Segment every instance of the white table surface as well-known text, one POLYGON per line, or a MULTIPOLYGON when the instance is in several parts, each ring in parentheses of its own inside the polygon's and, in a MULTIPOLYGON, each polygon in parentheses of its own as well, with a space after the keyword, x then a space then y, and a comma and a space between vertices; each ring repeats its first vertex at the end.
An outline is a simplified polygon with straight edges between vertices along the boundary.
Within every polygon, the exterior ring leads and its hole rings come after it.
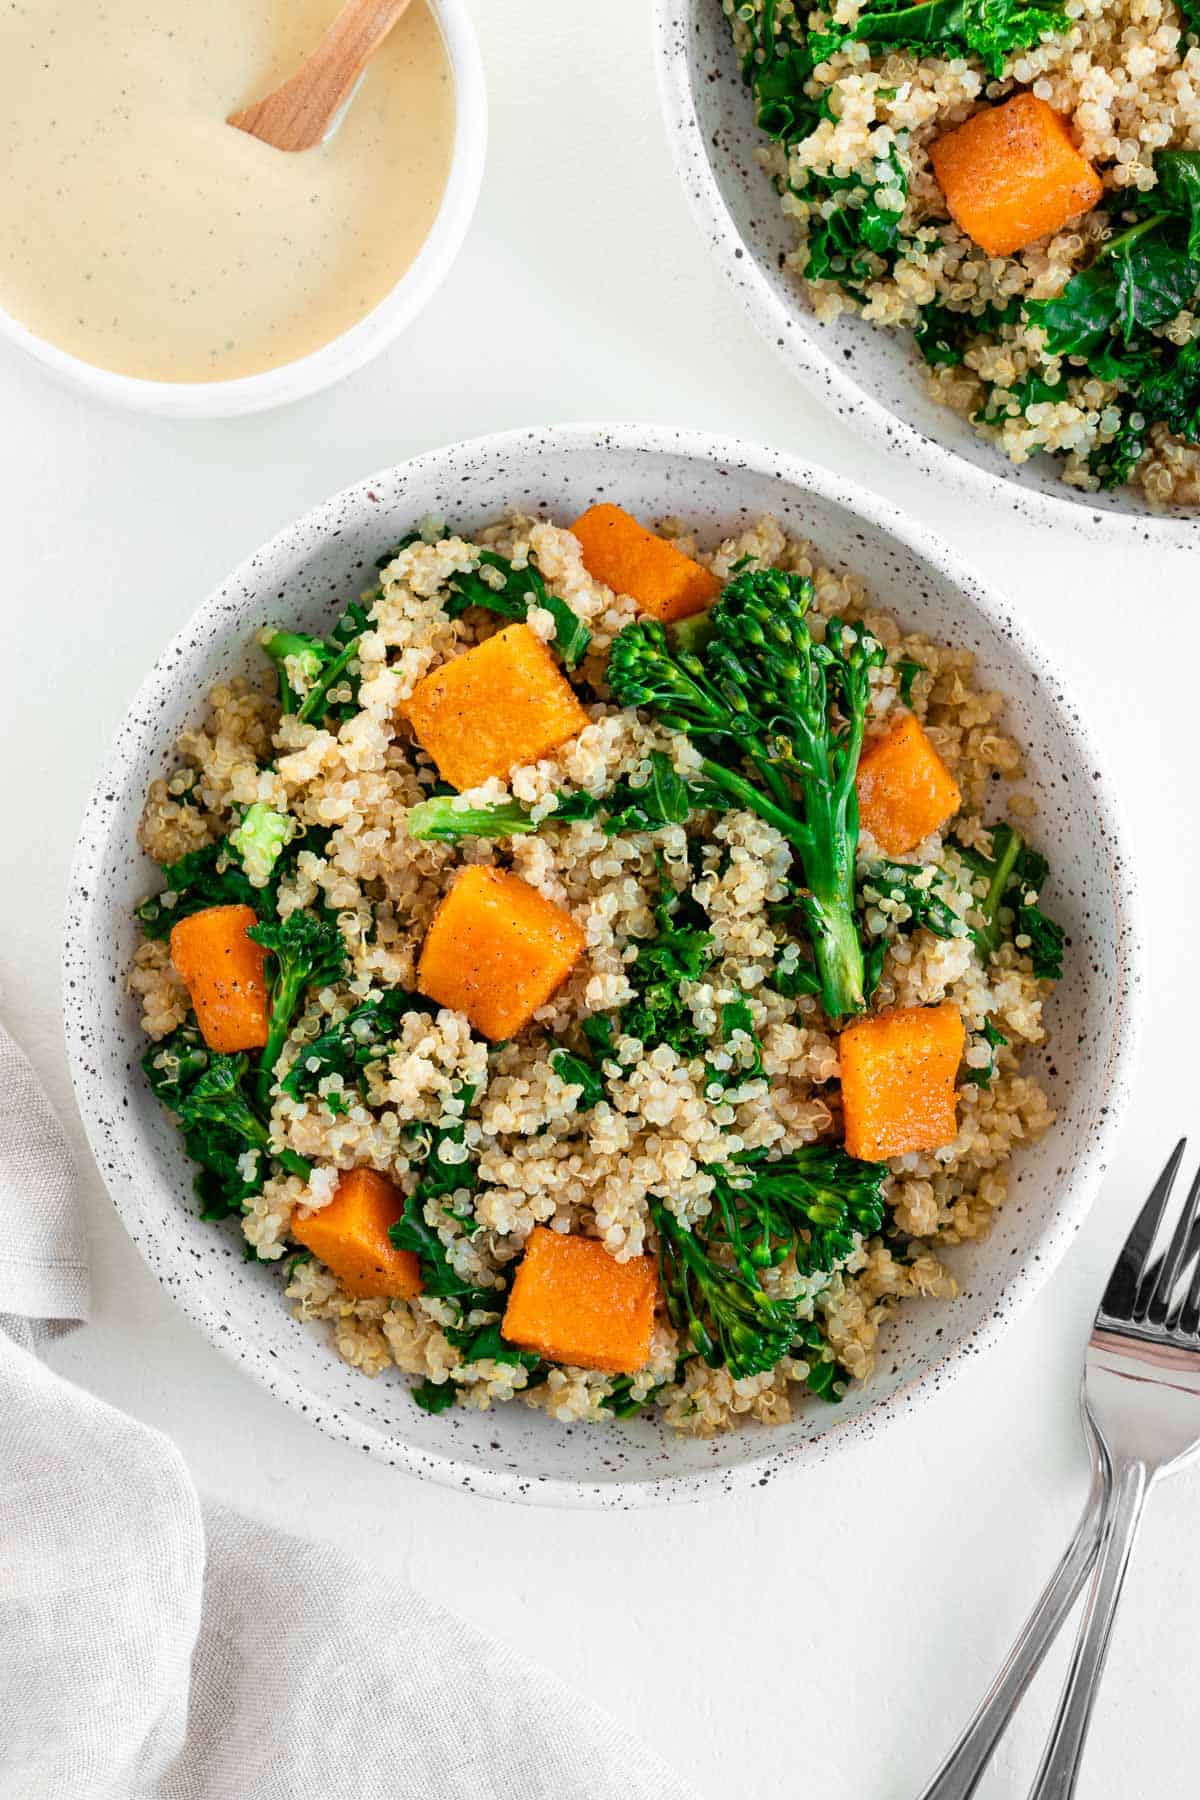
MULTIPOLYGON (((165 424, 106 411, 58 387, 10 351, 1 356, 5 855, 0 894, 0 1002, 70 1122, 83 1164, 95 1269, 95 1321, 55 1354, 63 1371, 177 1438, 202 1489, 254 1514, 346 1548, 468 1616, 586 1688, 687 1774, 707 1800, 911 1800, 990 1675, 1071 1527, 1087 1478, 1075 1407, 1079 1357, 1091 1309, 1131 1210, 1176 1132, 1200 1124, 1193 1039, 1200 845, 1195 799, 1196 709, 1181 672, 1200 657, 1200 614, 1184 554, 1051 528, 1013 530, 1005 513, 888 461, 822 411, 778 366, 707 255, 673 175, 658 114, 647 0, 477 0, 492 101, 491 153, 480 208, 462 258, 428 313, 392 352, 332 392, 275 414, 222 424, 165 424), (228 568, 293 517, 357 476, 447 440, 545 420, 635 418, 741 433, 847 470, 931 523, 1001 585, 1072 674, 1124 788, 1146 888, 1151 978, 1142 1074, 1113 1171, 1067 1263, 995 1350, 901 1430, 762 1491, 691 1508, 602 1515, 512 1508, 422 1484, 325 1439, 219 1356, 173 1308, 126 1238, 89 1159, 70 1099, 57 988, 62 899, 78 816, 116 723, 158 651, 228 568)), ((1196 1794, 1200 1471, 1162 1489, 1145 1525, 1087 1757, 1080 1800, 1172 1800, 1196 1794)), ((1055 1698, 1052 1678, 1036 1687, 981 1792, 1023 1794, 1055 1698)))

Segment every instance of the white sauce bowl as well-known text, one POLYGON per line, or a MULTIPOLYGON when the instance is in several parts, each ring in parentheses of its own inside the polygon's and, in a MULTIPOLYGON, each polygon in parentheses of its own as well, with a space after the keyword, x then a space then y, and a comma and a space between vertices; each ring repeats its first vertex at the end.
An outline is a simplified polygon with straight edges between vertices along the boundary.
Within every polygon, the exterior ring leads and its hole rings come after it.
POLYGON ((806 300, 800 280, 781 265, 795 246, 794 230, 780 208, 778 194, 755 158, 767 141, 755 122, 753 97, 744 83, 720 0, 656 0, 659 91, 676 168, 704 238, 762 333, 809 389, 890 454, 901 454, 936 480, 948 479, 1017 518, 1068 523, 1091 534, 1100 526, 1160 543, 1195 545, 1200 537, 1200 516, 1194 511, 1152 512, 1138 489, 1085 493, 1066 484, 1047 455, 1015 466, 956 413, 932 399, 911 333, 875 325, 847 312, 830 325, 819 324, 806 300))
POLYGON ((445 44, 455 91, 454 143, 448 178, 436 219, 417 257, 389 294, 352 328, 306 356, 258 375, 208 382, 167 382, 128 376, 98 367, 45 341, 0 308, 0 337, 29 354, 56 376, 106 402, 169 418, 208 418, 240 416, 276 407, 321 391, 361 367, 397 339, 429 302, 456 260, 472 218, 481 185, 487 142, 487 92, 476 34, 464 0, 428 0, 445 44))
POLYGON ((164 1286, 210 1341, 323 1430, 409 1472, 490 1496, 533 1503, 619 1507, 696 1498, 768 1479, 904 1419, 994 1342, 1022 1304, 1043 1284, 1087 1213, 1109 1157, 1131 1077, 1141 999, 1141 932, 1128 843, 1104 764, 1065 682, 1001 599, 923 527, 841 477, 748 443, 651 426, 579 426, 514 431, 433 451, 348 489, 285 530, 232 574, 166 649, 132 703, 83 818, 66 910, 64 1015, 76 1095, 98 1164, 129 1233, 164 1286), (370 1380, 341 1361, 322 1331, 292 1319, 277 1267, 243 1261, 240 1233, 199 1219, 180 1137, 147 1088, 138 1065, 146 1046, 126 981, 137 938, 131 907, 155 886, 157 871, 136 845, 135 828, 149 782, 173 767, 176 734, 200 718, 212 682, 262 665, 253 634, 268 620, 326 630, 337 602, 369 586, 376 559, 426 514, 438 513, 469 534, 513 508, 568 521, 598 499, 618 501, 645 519, 680 515, 709 547, 770 511, 791 531, 811 536, 830 566, 854 569, 906 626, 976 652, 982 685, 1008 695, 1010 728, 1028 756, 1024 786, 1038 801, 1038 839, 1053 867, 1048 902, 1070 935, 1064 978, 1047 1010, 1050 1044, 1027 1054, 1059 1118, 1049 1133, 1014 1156, 1009 1196, 987 1240, 945 1253, 961 1286, 954 1300, 909 1302, 885 1329, 874 1377, 835 1407, 810 1400, 786 1427, 748 1427, 710 1440, 679 1438, 646 1419, 594 1426, 561 1424, 516 1402, 483 1414, 456 1407, 435 1417, 418 1410, 397 1370, 370 1380))

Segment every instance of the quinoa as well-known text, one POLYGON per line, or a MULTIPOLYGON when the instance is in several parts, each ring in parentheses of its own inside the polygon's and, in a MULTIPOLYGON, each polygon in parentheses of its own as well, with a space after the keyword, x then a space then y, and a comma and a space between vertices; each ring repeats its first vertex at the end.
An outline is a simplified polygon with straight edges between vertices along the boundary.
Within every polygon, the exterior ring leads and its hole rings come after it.
MULTIPOLYGON (((984 965, 971 938, 906 929, 902 908, 881 901, 866 911, 863 931, 885 951, 872 1010, 953 1002, 972 1034, 990 1021, 1004 1043, 967 1059, 994 1063, 989 1084, 961 1086, 955 1142, 888 1164, 884 1232, 856 1240, 835 1269, 809 1276, 786 1263, 765 1274, 768 1289, 794 1299, 815 1345, 743 1380, 702 1362, 659 1308, 645 1366, 628 1376, 479 1352, 470 1360, 454 1299, 426 1291, 409 1298, 359 1298, 295 1241, 294 1225, 328 1205, 345 1170, 372 1168, 411 1200, 433 1141, 446 1179, 422 1212, 457 1276, 473 1287, 472 1330, 498 1322, 505 1288, 535 1226, 596 1238, 619 1263, 656 1251, 650 1197, 666 1195, 683 1226, 710 1213, 715 1171, 741 1152, 784 1154, 840 1135, 838 1036, 811 993, 788 994, 774 984, 793 953, 785 906, 792 851, 777 829, 750 811, 693 814, 687 821, 608 833, 598 817, 555 820, 563 790, 600 796, 622 780, 645 783, 657 754, 690 780, 700 761, 690 741, 612 703, 604 679, 606 648, 637 609, 586 573, 575 537, 549 522, 513 515, 471 540, 419 539, 396 555, 369 596, 354 689, 324 726, 280 711, 274 695, 243 681, 214 688, 204 722, 180 738, 178 769, 149 789, 139 840, 161 864, 222 843, 256 800, 280 805, 296 829, 274 897, 279 918, 305 908, 327 908, 346 948, 345 975, 305 997, 270 1088, 270 1147, 310 1166, 306 1179, 279 1164, 235 1210, 253 1255, 283 1268, 283 1290, 296 1318, 324 1331, 337 1353, 367 1376, 399 1371, 476 1409, 518 1399, 561 1420, 603 1420, 645 1404, 674 1429, 696 1435, 789 1419, 826 1363, 835 1392, 869 1375, 879 1333, 901 1300, 955 1293, 942 1250, 980 1236, 1005 1198, 1011 1153, 1049 1128, 1053 1113, 1020 1054, 1043 1040, 1042 1007, 1050 988, 1011 941, 984 965), (589 724, 551 756, 463 797, 463 806, 520 801, 537 813, 537 830, 508 840, 418 841, 405 828, 409 809, 429 796, 437 775, 397 710, 422 675, 496 630, 496 618, 476 608, 452 617, 446 582, 477 567, 483 549, 538 568, 549 595, 565 601, 594 633, 579 673, 589 724), (281 1085, 319 1037, 381 992, 411 989, 429 919, 465 861, 509 868, 574 917, 587 943, 575 970, 518 1037, 491 1047, 447 1007, 409 1010, 357 1086, 335 1073, 298 1099, 281 1085), (664 873, 688 880, 712 944, 709 963, 683 996, 699 1055, 621 1031, 637 947, 652 937, 664 873), (590 1105, 553 1055, 592 1014, 617 1015, 602 1098, 590 1105), (724 1009, 742 1004, 751 1028, 725 1043, 724 1009)), ((851 575, 824 567, 814 546, 768 519, 705 553, 674 520, 660 528, 724 579, 735 569, 776 567, 812 579, 814 636, 834 617, 863 622, 887 654, 872 674, 868 736, 881 736, 907 702, 963 793, 958 843, 985 845, 998 808, 1028 814, 1019 747, 1005 730, 1003 698, 976 685, 971 653, 903 629, 851 575)), ((130 977, 154 1055, 168 1054, 190 1005, 161 936, 139 947, 130 977)), ((909 859, 933 878, 962 870, 955 851, 935 832, 909 859)), ((972 904, 969 882, 955 890, 964 917, 972 904)))
MULTIPOLYGON (((850 310, 881 326, 915 329, 929 362, 927 377, 934 398, 966 417, 1002 454, 1018 465, 1043 450, 1053 455, 1065 482, 1088 491, 1130 479, 1154 507, 1200 504, 1200 446, 1137 414, 1137 396, 1091 368, 1088 355, 1050 355, 1044 331, 1024 314, 1025 303, 1057 296, 1156 188, 1159 152, 1200 148, 1200 50, 1173 0, 1063 0, 1061 26, 1003 58, 997 75, 975 54, 943 55, 851 39, 815 66, 798 91, 802 122, 772 128, 775 141, 758 153, 795 231, 796 247, 786 260, 821 322, 850 310), (1105 188, 1099 206, 1015 254, 991 257, 950 218, 928 154, 936 138, 1019 91, 1029 91, 1060 115, 1105 188), (838 206, 873 204, 894 211, 898 233, 887 253, 864 254, 850 274, 811 263, 817 235, 838 206), (949 317, 954 342, 936 349, 937 325, 949 317), (1128 438, 1134 447, 1114 467, 1113 445, 1128 438)), ((768 20, 779 43, 852 27, 869 0, 837 0, 811 9, 801 0, 722 0, 749 81, 763 67, 768 20)), ((1200 334, 1200 308, 1192 307, 1148 331, 1148 339, 1183 346, 1200 334)))

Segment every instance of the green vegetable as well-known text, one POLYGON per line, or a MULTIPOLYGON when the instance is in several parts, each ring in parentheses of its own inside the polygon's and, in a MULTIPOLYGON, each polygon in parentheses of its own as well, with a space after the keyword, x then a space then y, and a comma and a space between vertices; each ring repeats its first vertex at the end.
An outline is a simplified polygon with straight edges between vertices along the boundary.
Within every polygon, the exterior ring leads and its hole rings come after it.
POLYGON ((410 1388, 411 1399, 422 1409, 435 1416, 447 1410, 455 1404, 457 1397, 457 1387, 451 1379, 441 1383, 436 1383, 431 1380, 424 1380, 410 1388))
POLYGON ((990 302, 979 314, 952 310, 938 302, 932 302, 920 309, 919 321, 914 330, 914 340, 925 361, 932 366, 956 366, 963 363, 965 352, 977 337, 996 337, 1003 326, 1015 323, 1020 314, 1020 301, 1014 300, 1000 308, 990 302))
POLYGON ((943 939, 968 935, 968 928, 949 902, 942 885, 945 878, 940 870, 921 866, 884 861, 873 865, 863 873, 860 884, 860 904, 866 906, 879 901, 901 904, 909 909, 909 918, 900 924, 908 930, 924 927, 943 939))
POLYGON ((256 802, 247 809, 240 823, 229 836, 228 843, 240 858, 245 875, 254 887, 260 889, 267 885, 283 850, 295 834, 296 822, 288 815, 279 813, 262 802, 256 802))
POLYGON ((367 611, 360 603, 353 603, 344 613, 330 640, 284 630, 267 631, 260 636, 260 645, 277 670, 281 710, 295 715, 302 721, 319 721, 331 710, 348 717, 354 710, 357 679, 352 668, 358 653, 360 638, 368 623, 367 611), (350 689, 350 700, 331 702, 331 692, 344 682, 350 689))
POLYGON ((825 1009, 832 1022, 864 1009, 863 956, 854 913, 854 872, 859 810, 854 784, 870 695, 870 671, 885 661, 884 649, 863 626, 830 619, 822 643, 813 638, 805 619, 814 593, 808 579, 772 569, 745 573, 729 584, 711 611, 712 636, 699 655, 673 648, 661 626, 646 620, 626 627, 613 642, 608 674, 620 704, 647 708, 671 728, 688 733, 701 748, 703 782, 775 825, 796 852, 804 878, 797 909, 813 951, 825 1009))
POLYGON ((636 1416, 653 1404, 654 1396, 653 1390, 640 1398, 632 1397, 632 1377, 626 1375, 612 1378, 609 1391, 600 1401, 600 1406, 617 1418, 624 1419, 636 1416))
POLYGON ((684 782, 665 753, 653 751, 649 781, 636 788, 627 778, 617 783, 608 795, 598 798, 582 791, 559 791, 556 809, 536 823, 529 808, 513 800, 472 807, 457 806, 454 793, 439 794, 410 808, 405 819, 409 836, 419 841, 457 842, 472 836, 498 840, 537 832, 542 826, 561 825, 599 817, 608 836, 655 829, 667 824, 684 823, 694 810, 722 810, 729 804, 726 796, 705 784, 684 782))
POLYGON ((498 1320, 494 1319, 480 1326, 445 1327, 445 1336, 460 1352, 465 1363, 489 1360, 503 1364, 523 1366, 531 1376, 543 1366, 537 1353, 517 1349, 502 1338, 498 1320))
POLYGON ((877 5, 860 14, 853 26, 813 41, 818 60, 828 57, 850 40, 878 47, 897 45, 939 57, 977 56, 990 76, 1000 78, 1012 52, 1038 43, 1044 36, 1065 33, 1070 22, 1063 8, 1028 3, 1024 0, 918 0, 917 4, 877 5))
POLYGON ((681 990, 683 983, 698 981, 708 969, 712 958, 712 939, 705 916, 688 891, 679 894, 665 881, 655 908, 658 935, 638 944, 636 955, 626 972, 636 996, 621 1012, 621 1030, 648 1046, 669 1045, 685 1060, 703 1053, 707 1046, 707 1037, 697 1026, 681 990))
POLYGON ((737 1089, 749 1082, 763 1077, 762 1047, 756 1032, 750 1007, 743 999, 721 1005, 721 1028, 723 1045, 728 1049, 741 1034, 749 1040, 752 1052, 750 1064, 745 1067, 735 1059, 728 1069, 719 1069, 709 1065, 706 1070, 706 1089, 711 1093, 714 1088, 724 1091, 737 1089))
POLYGON ((347 969, 346 948, 336 925, 307 911, 296 910, 283 921, 264 920, 249 928, 248 936, 271 953, 268 1040, 259 1057, 258 1093, 261 1106, 268 1106, 274 1071, 302 996, 309 987, 330 985, 342 979, 347 969))
POLYGON ((579 1103, 580 1110, 587 1110, 597 1105, 607 1097, 603 1076, 587 1058, 559 1046, 552 1051, 549 1059, 554 1072, 564 1083, 582 1088, 579 1103))
POLYGON ((476 807, 462 807, 455 804, 457 796, 452 793, 438 794, 409 808, 406 817, 408 835, 418 841, 458 842, 473 837, 501 840, 538 831, 542 825, 567 823, 594 817, 599 803, 588 793, 559 793, 557 808, 538 823, 531 818, 530 810, 517 801, 496 802, 476 807))
POLYGON ((1122 227, 1101 246, 1090 264, 1071 278, 1057 296, 1025 305, 1025 319, 1043 330, 1047 354, 1069 358, 1103 381, 1117 383, 1120 420, 1116 435, 1090 452, 1089 466, 1105 488, 1120 485, 1130 477, 1144 453, 1153 427, 1158 424, 1188 442, 1200 442, 1200 348, 1194 341, 1178 346, 1156 333, 1184 309, 1193 307, 1200 284, 1200 151, 1165 150, 1155 156, 1156 187, 1147 194, 1121 197, 1122 227))
POLYGON ((817 1326, 798 1317, 798 1303, 768 1293, 761 1283, 762 1271, 793 1257, 801 1274, 827 1273, 848 1259, 860 1238, 879 1232, 884 1222, 883 1185, 889 1175, 885 1165, 858 1162, 836 1146, 813 1145, 772 1161, 767 1152, 746 1153, 716 1172, 712 1213, 688 1229, 660 1199, 651 1197, 650 1209, 658 1240, 660 1283, 671 1321, 709 1366, 726 1368, 734 1380, 767 1371, 787 1354, 805 1355, 824 1340, 817 1326))
POLYGON ((657 1233, 660 1283, 671 1322, 709 1366, 726 1368, 734 1380, 771 1370, 789 1351, 795 1336, 795 1307, 788 1301, 770 1297, 762 1288, 756 1274, 747 1275, 737 1263, 726 1264, 713 1259, 708 1239, 682 1225, 665 1205, 652 1199, 649 1210, 657 1233))
POLYGON ((927 666, 914 659, 905 658, 898 661, 895 666, 899 679, 899 694, 902 705, 911 708, 913 700, 913 687, 917 675, 927 672, 927 666))
MULTIPOLYGON (((428 1012, 432 1003, 399 989, 392 989, 353 1008, 335 1025, 305 1046, 280 1083, 282 1091, 298 1101, 317 1091, 322 1081, 332 1073, 341 1077, 345 1088, 365 1094, 366 1074, 371 1064, 387 1054, 406 1015, 414 1011, 428 1012)), ((328 1110, 335 1115, 345 1112, 345 1100, 333 1090, 324 1097, 328 1110)))
POLYGON ((1004 823, 991 827, 992 853, 990 857, 952 840, 954 850, 974 877, 987 882, 986 891, 975 903, 982 923, 971 931, 985 965, 1006 938, 1013 939, 1021 951, 1030 957, 1036 977, 1056 980, 1061 978, 1065 933, 1042 910, 1037 902, 1050 872, 1046 858, 1032 849, 1014 828, 1004 823))
POLYGON ((567 668, 574 669, 583 659, 591 640, 590 630, 564 601, 551 594, 532 560, 520 569, 496 552, 486 550, 480 553, 478 570, 456 572, 449 576, 446 584, 455 597, 445 609, 454 618, 471 606, 479 606, 510 620, 525 621, 530 607, 539 607, 549 612, 555 623, 554 643, 567 668), (490 581, 481 571, 490 571, 495 581, 490 581))
POLYGON ((164 940, 179 920, 212 906, 243 904, 260 911, 264 904, 264 893, 253 886, 231 852, 229 840, 223 839, 185 855, 176 862, 162 867, 164 889, 140 903, 134 910, 145 936, 150 939, 164 940))
POLYGON ((245 1202, 261 1191, 273 1162, 306 1181, 312 1170, 306 1160, 286 1149, 273 1150, 268 1125, 253 1096, 252 1072, 246 1055, 222 1055, 208 1050, 195 1023, 189 1022, 146 1051, 141 1062, 153 1094, 179 1119, 188 1156, 200 1166, 194 1183, 204 1219, 219 1219, 240 1211, 245 1202))
POLYGON ((969 1067, 964 1070, 963 1082, 985 1088, 989 1087, 996 1071, 995 1049, 1007 1045, 1009 1041, 989 1019, 986 1019, 979 1037, 988 1047, 992 1054, 987 1065, 980 1067, 969 1067))

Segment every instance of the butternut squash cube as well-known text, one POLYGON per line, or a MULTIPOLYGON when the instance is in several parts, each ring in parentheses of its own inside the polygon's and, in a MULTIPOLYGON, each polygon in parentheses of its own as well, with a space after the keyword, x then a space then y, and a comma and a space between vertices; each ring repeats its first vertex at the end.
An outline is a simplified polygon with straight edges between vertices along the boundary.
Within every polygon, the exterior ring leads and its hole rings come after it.
POLYGON ((566 979, 585 948, 585 933, 571 916, 517 876, 490 867, 472 866, 462 869, 434 914, 421 952, 417 975, 419 992, 441 1005, 464 1013, 477 1031, 494 1042, 517 1034, 566 979))
POLYGON ((851 1023, 840 1034, 839 1051, 846 1152, 864 1161, 880 1161, 912 1151, 935 1149, 953 1142, 957 1134, 957 1077, 965 1045, 965 1028, 957 1007, 948 1002, 935 1007, 914 1007, 851 1023))
POLYGON ((596 505, 590 508, 569 528, 581 544, 583 561, 588 573, 614 590, 635 600, 640 610, 665 623, 680 619, 707 608, 718 596, 721 585, 716 575, 653 533, 616 505, 596 505))
POLYGON ((856 777, 860 822, 888 856, 903 856, 941 826, 959 810, 963 800, 957 784, 914 715, 905 712, 883 736, 869 745, 861 755, 856 777))
POLYGON ((246 934, 258 919, 250 905, 236 904, 206 908, 179 921, 170 932, 170 960, 188 989, 199 1028, 207 1046, 217 1053, 234 1053, 266 1046, 269 1030, 269 1010, 265 972, 266 951, 246 934))
POLYGON ((403 1197, 392 1183, 371 1168, 356 1168, 342 1174, 331 1200, 306 1218, 293 1218, 291 1235, 331 1271, 346 1291, 358 1298, 409 1298, 422 1291, 419 1259, 413 1253, 393 1247, 388 1236, 388 1227, 400 1220, 404 1207, 403 1197))
POLYGON ((542 640, 526 624, 516 623, 440 666, 419 682, 402 709, 421 745, 433 759, 442 777, 461 792, 495 777, 505 777, 513 768, 545 757, 589 724, 588 716, 542 640))
POLYGON ((633 1373, 648 1360, 658 1288, 656 1262, 646 1255, 619 1264, 597 1239, 563 1235, 538 1225, 530 1236, 515 1277, 500 1330, 505 1340, 556 1362, 611 1373, 633 1373))
POLYGON ((1101 179, 1074 144, 1065 120, 1041 99, 1026 91, 973 115, 965 123, 937 139, 930 147, 930 158, 951 215, 965 233, 991 256, 1007 256, 1054 232, 1095 206, 1103 192, 1101 179))

